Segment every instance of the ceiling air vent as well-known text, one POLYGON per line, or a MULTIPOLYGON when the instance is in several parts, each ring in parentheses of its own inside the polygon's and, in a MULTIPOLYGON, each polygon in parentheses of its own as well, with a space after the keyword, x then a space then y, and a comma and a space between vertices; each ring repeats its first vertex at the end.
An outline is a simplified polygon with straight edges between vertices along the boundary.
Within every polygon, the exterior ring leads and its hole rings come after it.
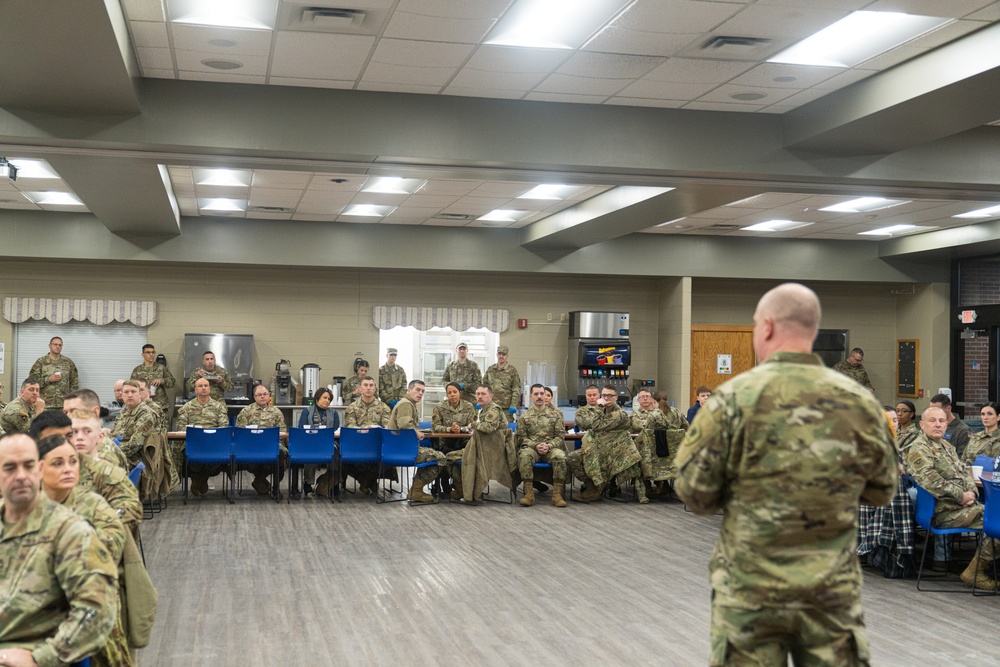
POLYGON ((475 216, 468 214, 444 213, 434 216, 435 219, 440 219, 456 221, 463 221, 472 220, 475 216))
POLYGON ((739 225, 727 224, 717 224, 711 226, 711 229, 721 231, 731 231, 739 229, 740 227, 739 225))
POLYGON ((361 26, 366 16, 366 12, 356 9, 316 7, 305 7, 302 11, 302 23, 311 25, 317 30, 331 30, 340 31, 361 26))
POLYGON ((778 48, 782 47, 787 40, 783 40, 778 43, 769 38, 727 35, 714 35, 702 43, 697 42, 685 48, 681 54, 685 57, 727 60, 761 60, 770 55, 778 48))
POLYGON ((294 209, 289 207, 271 206, 250 206, 247 210, 248 212, 267 213, 280 213, 284 214, 289 213, 293 213, 294 209))
POLYGON ((294 0, 281 0, 279 6, 276 27, 283 30, 360 35, 377 35, 383 30, 388 19, 390 8, 396 3, 382 2, 374 3, 369 0, 294 0))

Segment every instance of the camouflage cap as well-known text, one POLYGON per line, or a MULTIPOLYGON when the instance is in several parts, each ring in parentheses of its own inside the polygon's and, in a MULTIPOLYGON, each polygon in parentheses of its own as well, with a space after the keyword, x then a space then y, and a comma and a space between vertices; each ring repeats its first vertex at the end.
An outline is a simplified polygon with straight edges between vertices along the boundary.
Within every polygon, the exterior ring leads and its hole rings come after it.
POLYGON ((466 343, 462 342, 457 345, 457 349, 461 349, 463 348, 468 349, 468 347, 466 343))
POLYGON ((389 347, 391 348, 387 348, 387 355, 397 355, 399 351, 395 348, 389 347))
POLYGON ((498 346, 497 350, 497 354, 503 354, 505 355, 509 354, 509 347, 507 346, 498 346))

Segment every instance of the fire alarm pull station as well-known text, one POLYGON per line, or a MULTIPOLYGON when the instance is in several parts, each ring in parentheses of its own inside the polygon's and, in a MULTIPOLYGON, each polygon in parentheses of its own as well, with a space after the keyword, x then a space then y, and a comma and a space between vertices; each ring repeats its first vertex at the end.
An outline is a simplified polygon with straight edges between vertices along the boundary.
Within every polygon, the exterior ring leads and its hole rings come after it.
POLYGON ((518 329, 526 329, 528 326, 528 320, 526 319, 518 319, 517 321, 517 325, 518 329))

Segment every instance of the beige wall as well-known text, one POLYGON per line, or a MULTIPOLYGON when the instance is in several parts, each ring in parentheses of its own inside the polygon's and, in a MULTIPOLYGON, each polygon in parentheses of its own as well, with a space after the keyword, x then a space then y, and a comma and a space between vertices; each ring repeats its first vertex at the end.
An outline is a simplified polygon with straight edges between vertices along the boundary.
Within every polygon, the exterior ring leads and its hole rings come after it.
POLYGON ((898 318, 895 337, 901 339, 918 339, 920 344, 918 384, 926 392, 922 399, 909 399, 916 405, 918 413, 928 406, 930 397, 937 393, 938 388, 950 385, 950 329, 949 325, 950 299, 950 285, 939 283, 915 286, 912 294, 905 294, 898 297, 898 318))
POLYGON ((664 279, 660 289, 659 314, 659 370, 657 378, 658 388, 666 391, 670 400, 684 411, 689 404, 688 397, 690 378, 692 280, 689 276, 676 279, 664 279))

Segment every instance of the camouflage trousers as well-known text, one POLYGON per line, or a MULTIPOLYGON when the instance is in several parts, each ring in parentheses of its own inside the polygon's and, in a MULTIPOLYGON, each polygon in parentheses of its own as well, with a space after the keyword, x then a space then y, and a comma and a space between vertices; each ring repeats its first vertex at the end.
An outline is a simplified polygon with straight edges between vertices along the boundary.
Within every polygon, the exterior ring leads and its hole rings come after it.
MULTIPOLYGON (((943 527, 965 527, 982 529, 984 525, 984 504, 978 503, 967 507, 945 508, 935 512, 933 519, 933 525, 943 527)), ((980 556, 988 561, 996 559, 994 541, 990 539, 983 539, 980 556)))
POLYGON ((429 484, 438 477, 442 468, 447 468, 446 455, 434 449, 426 447, 419 447, 416 462, 418 463, 436 462, 438 466, 428 466, 423 468, 419 468, 414 478, 414 482, 419 482, 422 487, 429 484))
POLYGON ((518 451, 517 455, 519 471, 523 480, 532 480, 534 475, 533 465, 541 461, 552 465, 553 480, 565 479, 567 471, 566 454, 562 449, 556 448, 551 449, 544 455, 540 454, 532 447, 521 447, 518 451))
POLYGON ((843 607, 794 609, 776 608, 745 609, 712 604, 710 642, 710 666, 715 667, 729 666, 784 667, 790 654, 796 667, 863 667, 869 665, 870 657, 861 604, 857 602, 843 607))
MULTIPOLYGON (((122 615, 123 608, 119 602, 119 614, 104 646, 90 658, 91 667, 130 667, 134 664, 127 641, 126 632, 122 615)), ((119 590, 119 599, 123 591, 119 590)), ((120 567, 119 572, 121 576, 122 571, 120 567)))

